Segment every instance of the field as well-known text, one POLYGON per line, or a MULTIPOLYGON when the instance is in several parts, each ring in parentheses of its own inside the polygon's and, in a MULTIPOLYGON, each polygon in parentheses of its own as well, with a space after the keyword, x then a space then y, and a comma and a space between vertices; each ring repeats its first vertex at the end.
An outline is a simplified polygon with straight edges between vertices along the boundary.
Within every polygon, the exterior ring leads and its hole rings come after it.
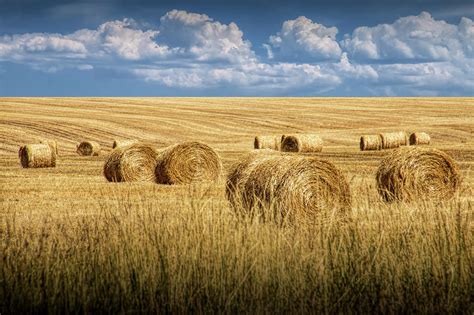
POLYGON ((474 98, 58 98, 2 98, 0 102, 0 257, 0 314, 21 313, 110 313, 167 312, 320 313, 474 313, 474 214, 473 210, 474 164, 474 98), (114 139, 140 139, 163 147, 183 140, 200 140, 215 148, 222 158, 225 170, 253 147, 253 138, 259 134, 285 134, 311 131, 320 134, 325 143, 323 152, 315 154, 331 161, 344 172, 351 186, 353 207, 347 221, 332 215, 317 224, 294 227, 280 227, 270 223, 237 219, 225 199, 224 183, 199 185, 167 186, 150 183, 108 183, 102 174, 103 164, 114 139), (433 146, 448 153, 457 161, 464 178, 460 193, 452 200, 440 203, 385 204, 378 198, 374 179, 378 164, 387 151, 359 152, 359 137, 364 134, 399 130, 429 132, 433 146), (35 142, 42 137, 58 140, 59 156, 56 168, 22 169, 18 159, 18 145, 35 142), (102 151, 98 157, 80 157, 74 150, 80 140, 93 140, 101 143, 102 151))

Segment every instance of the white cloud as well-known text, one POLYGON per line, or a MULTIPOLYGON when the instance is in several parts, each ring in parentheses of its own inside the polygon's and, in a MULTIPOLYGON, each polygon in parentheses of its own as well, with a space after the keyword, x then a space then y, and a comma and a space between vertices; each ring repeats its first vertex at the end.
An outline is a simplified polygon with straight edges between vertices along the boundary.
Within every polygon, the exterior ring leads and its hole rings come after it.
POLYGON ((255 62, 251 62, 244 65, 238 65, 223 67, 216 67, 209 65, 192 68, 155 69, 151 68, 137 69, 133 70, 134 74, 141 77, 150 82, 156 82, 170 87, 191 88, 202 88, 231 87, 279 93, 293 89, 303 89, 310 90, 316 93, 333 88, 341 83, 341 81, 338 76, 325 71, 318 66, 306 64, 295 64, 283 63, 272 65, 255 62))
POLYGON ((434 62, 414 64, 398 64, 381 65, 375 66, 379 75, 379 86, 390 86, 397 90, 399 94, 417 95, 418 94, 426 94, 426 91, 431 91, 430 95, 434 95, 442 93, 452 94, 458 92, 468 93, 474 91, 474 76, 471 74, 474 73, 474 60, 470 59, 464 59, 461 64, 449 62, 434 62))
POLYGON ((87 53, 87 50, 83 43, 71 39, 66 36, 58 34, 36 33, 27 33, 29 34, 14 35, 10 36, 6 35, 0 37, 0 59, 22 59, 28 55, 43 54, 61 54, 65 57, 69 57, 84 58, 87 53))
POLYGON ((471 19, 463 18, 459 26, 453 25, 441 20, 435 20, 428 12, 423 12, 419 15, 403 17, 397 20, 392 24, 381 24, 374 27, 357 27, 351 35, 346 35, 341 45, 353 59, 364 61, 373 60, 380 60, 396 62, 413 60, 422 62, 437 61, 444 61, 462 58, 467 54, 472 54, 472 43, 474 39, 473 25, 471 19))
POLYGON ((339 30, 335 27, 327 27, 321 24, 315 23, 310 19, 301 16, 294 20, 289 20, 284 22, 281 30, 275 35, 270 36, 269 41, 269 45, 265 45, 270 59, 274 58, 281 60, 299 61, 303 60, 307 61, 336 60, 341 56, 341 50, 335 38, 339 30))
POLYGON ((151 83, 172 88, 212 91, 229 91, 233 94, 300 95, 314 95, 326 92, 382 95, 451 94, 470 95, 474 90, 474 24, 471 19, 462 18, 458 26, 435 20, 427 13, 398 19, 392 24, 383 24, 372 27, 358 27, 338 45, 337 38, 337 28, 324 26, 304 17, 284 22, 280 32, 270 38, 264 46, 267 50, 269 61, 256 55, 243 33, 235 23, 224 24, 214 20, 206 15, 174 10, 162 16, 158 29, 151 29, 130 19, 106 22, 93 29, 82 29, 69 34, 34 33, 0 36, 0 60, 25 64, 36 70, 53 73, 68 69, 72 71, 113 70, 116 75, 132 76, 151 83))
POLYGON ((89 54, 94 57, 101 57, 109 55, 118 57, 127 60, 140 60, 150 58, 163 58, 170 54, 168 47, 159 45, 153 40, 160 32, 152 30, 140 30, 133 19, 125 19, 121 21, 112 21, 104 23, 94 30, 83 29, 67 36, 76 41, 83 43, 88 49, 89 54))
POLYGON ((136 28, 133 20, 129 19, 125 19, 122 21, 113 21, 107 22, 99 26, 96 30, 82 29, 68 35, 41 33, 30 33, 18 35, 0 37, 0 60, 23 60, 27 62, 43 61, 44 62, 52 62, 64 59, 99 59, 109 57, 116 57, 127 60, 139 60, 149 58, 163 58, 170 54, 167 47, 162 47, 155 43, 153 39, 160 32, 149 30, 144 31, 136 28))
POLYGON ((352 64, 349 60, 347 53, 344 52, 341 56, 340 63, 334 64, 333 68, 335 72, 349 79, 354 80, 364 80, 375 81, 379 78, 377 71, 370 65, 364 65, 352 64))
POLYGON ((210 62, 211 61, 225 61, 233 63, 245 62, 250 59, 254 59, 254 52, 252 51, 250 42, 243 39, 243 33, 235 23, 231 23, 227 25, 214 21, 206 15, 193 13, 189 13, 185 11, 172 10, 164 15, 160 20, 160 24, 158 42, 178 49, 184 55, 192 58, 198 61, 210 62))

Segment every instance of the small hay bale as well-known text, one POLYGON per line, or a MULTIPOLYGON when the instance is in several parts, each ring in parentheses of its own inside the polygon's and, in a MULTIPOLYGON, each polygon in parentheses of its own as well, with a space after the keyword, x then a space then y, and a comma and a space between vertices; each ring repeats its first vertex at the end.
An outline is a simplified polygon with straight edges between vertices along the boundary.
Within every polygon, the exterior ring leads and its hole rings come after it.
POLYGON ((429 145, 431 140, 429 134, 428 134, 424 132, 415 132, 410 135, 409 141, 410 145, 429 145))
POLYGON ((281 141, 282 137, 280 136, 256 136, 254 142, 254 149, 270 149, 279 151, 281 148, 281 141))
POLYGON ((408 140, 407 135, 405 132, 401 131, 399 132, 381 133, 380 135, 382 142, 382 149, 388 149, 397 148, 401 146, 402 145, 406 145, 408 144, 408 140))
POLYGON ((407 202, 421 200, 445 200, 451 198, 459 187, 461 182, 461 179, 458 168, 453 159, 447 154, 436 149, 413 147, 396 149, 388 156, 382 160, 376 175, 377 187, 379 193, 385 202, 402 201, 407 202))
POLYGON ((77 152, 79 155, 86 156, 98 156, 101 150, 100 144, 94 141, 82 141, 77 147, 77 152))
POLYGON ((53 152, 57 157, 58 155, 58 146, 56 141, 51 139, 42 139, 38 142, 41 144, 45 144, 49 145, 53 152))
POLYGON ((114 149, 118 147, 123 147, 128 146, 133 144, 138 143, 138 140, 133 139, 131 140, 114 140, 113 143, 112 148, 114 149))
POLYGON ((318 215, 328 213, 333 210, 344 212, 351 208, 351 199, 349 185, 343 174, 330 162, 314 157, 296 156, 280 154, 250 154, 234 165, 228 176, 226 184, 226 195, 236 213, 246 216, 258 215, 264 220, 291 221, 289 222, 312 220, 318 215))
POLYGON ((361 151, 374 150, 381 150, 382 148, 382 139, 380 135, 365 135, 360 137, 360 149, 361 151))
POLYGON ((157 183, 164 184, 188 184, 193 182, 214 181, 218 181, 222 172, 222 162, 217 152, 207 145, 200 142, 185 142, 170 146, 158 154, 158 161, 155 172, 157 183))
POLYGON ((19 152, 20 163, 23 168, 32 168, 55 167, 56 165, 56 155, 48 144, 29 144, 20 147, 19 152))
POLYGON ((296 134, 294 135, 283 135, 281 143, 281 150, 284 152, 321 152, 323 147, 323 142, 321 138, 317 135, 313 134, 296 134))
POLYGON ((104 175, 109 182, 142 182, 146 181, 155 182, 155 170, 157 162, 157 154, 155 148, 149 145, 136 143, 125 147, 118 147, 110 153, 105 162, 103 171, 104 175))

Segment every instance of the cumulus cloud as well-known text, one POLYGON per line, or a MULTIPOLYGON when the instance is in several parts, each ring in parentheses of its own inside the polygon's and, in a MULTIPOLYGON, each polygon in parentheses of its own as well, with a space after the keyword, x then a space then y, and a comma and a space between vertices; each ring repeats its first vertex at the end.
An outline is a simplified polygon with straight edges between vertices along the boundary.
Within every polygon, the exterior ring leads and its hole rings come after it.
POLYGON ((189 13, 185 11, 172 10, 164 15, 160 20, 160 24, 158 42, 178 49, 184 55, 192 58, 198 61, 227 61, 233 63, 243 62, 254 58, 254 52, 252 51, 250 42, 243 39, 243 33, 235 23, 225 24, 218 22, 203 14, 189 13))
POLYGON ((145 78, 146 81, 159 83, 170 87, 191 88, 214 88, 222 86, 228 86, 277 93, 294 89, 302 89, 309 90, 316 93, 333 88, 341 83, 340 77, 316 65, 288 63, 270 64, 255 62, 251 62, 246 64, 223 67, 214 67, 210 65, 190 68, 155 69, 151 68, 138 69, 132 70, 135 75, 145 78))
POLYGON ((87 47, 88 52, 91 57, 115 56, 127 60, 140 60, 150 58, 163 58, 170 54, 168 47, 158 45, 153 39, 160 33, 155 30, 143 30, 139 29, 135 21, 131 19, 125 19, 121 21, 117 20, 104 23, 95 30, 82 29, 67 36, 75 41, 82 43, 87 47))
POLYGON ((71 39, 66 36, 58 34, 36 33, 28 33, 30 34, 12 35, 13 36, 5 35, 0 37, 0 58, 5 59, 9 58, 16 59, 22 59, 24 56, 43 53, 52 53, 61 54, 67 57, 83 58, 87 55, 87 50, 83 43, 71 39))
POLYGON ((365 26, 356 28, 351 35, 346 35, 345 39, 341 42, 341 46, 346 50, 352 58, 361 61, 379 60, 392 62, 409 61, 427 62, 434 61, 445 61, 462 58, 468 55, 472 55, 473 50, 472 43, 474 39, 474 28, 472 20, 463 17, 459 25, 453 25, 441 20, 435 20, 428 12, 423 12, 419 15, 403 17, 397 20, 392 24, 382 24, 372 27, 365 26))
POLYGON ((69 34, 33 33, 0 36, 0 61, 28 64, 33 69, 53 73, 67 69, 74 71, 116 70, 115 74, 130 76, 158 85, 174 88, 210 91, 231 90, 232 94, 301 95, 315 95, 323 93, 344 93, 384 95, 451 94, 471 95, 474 90, 474 23, 470 18, 464 18, 456 25, 433 19, 429 13, 401 18, 391 24, 383 24, 372 27, 363 26, 357 28, 338 43, 336 27, 327 27, 302 17, 284 22, 280 31, 270 37, 266 45, 268 59, 256 55, 250 43, 235 23, 224 24, 203 14, 172 10, 161 17, 159 28, 153 29, 130 19, 111 21, 101 24, 95 29, 81 29, 69 34))
POLYGON ((121 21, 112 21, 104 23, 94 30, 82 29, 68 35, 41 33, 30 33, 18 35, 0 37, 0 60, 13 61, 22 61, 34 65, 38 68, 50 68, 50 64, 61 63, 61 68, 65 68, 68 64, 81 70, 85 67, 78 67, 77 63, 84 59, 96 60, 116 58, 126 60, 140 60, 148 58, 164 58, 171 53, 167 46, 161 47, 152 39, 160 32, 149 30, 144 31, 137 28, 134 21, 130 19, 125 19, 121 21))
POLYGON ((343 76, 352 80, 362 80, 375 81, 379 78, 378 73, 371 65, 365 65, 353 64, 350 62, 346 52, 342 53, 342 54, 339 62, 333 66, 335 73, 338 73, 343 76))
POLYGON ((379 75, 378 90, 385 86, 391 87, 395 94, 402 95, 438 95, 440 94, 455 95, 459 93, 463 95, 470 94, 474 91, 474 77, 472 74, 474 70, 474 61, 471 59, 466 59, 460 64, 449 62, 433 62, 414 64, 399 64, 377 65, 376 68, 379 75))
POLYGON ((285 21, 280 31, 275 35, 270 36, 268 45, 263 46, 267 49, 269 59, 299 61, 303 60, 307 61, 336 60, 340 57, 342 52, 336 39, 338 31, 337 27, 327 27, 321 24, 316 23, 301 15, 297 19, 285 21))

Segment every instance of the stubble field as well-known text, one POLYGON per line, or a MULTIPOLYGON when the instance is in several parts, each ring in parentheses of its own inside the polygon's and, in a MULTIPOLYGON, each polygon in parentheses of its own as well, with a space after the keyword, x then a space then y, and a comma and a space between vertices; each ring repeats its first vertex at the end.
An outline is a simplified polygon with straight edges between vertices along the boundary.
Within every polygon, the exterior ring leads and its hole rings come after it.
POLYGON ((369 312, 474 313, 474 275, 473 170, 474 162, 474 98, 58 98, 2 98, 0 102, 0 257, 0 313, 178 312, 311 313, 369 312), (332 215, 315 224, 293 227, 283 227, 251 220, 238 220, 225 200, 224 179, 218 184, 170 186, 147 183, 108 183, 102 174, 103 164, 114 139, 139 139, 162 147, 182 141, 200 140, 215 148, 222 158, 225 170, 252 148, 255 135, 300 133, 318 133, 324 140, 323 152, 314 154, 332 162, 344 172, 350 184, 353 202, 352 210, 344 220, 332 215), (440 203, 396 204, 386 205, 380 200, 375 187, 375 172, 386 151, 359 152, 359 137, 364 134, 399 130, 428 132, 432 140, 431 146, 445 151, 457 161, 463 177, 462 188, 453 200, 440 203), (56 168, 21 169, 18 157, 18 147, 42 138, 58 140, 59 156, 56 168), (98 157, 80 157, 74 150, 80 140, 93 140, 101 143, 102 151, 98 157))

